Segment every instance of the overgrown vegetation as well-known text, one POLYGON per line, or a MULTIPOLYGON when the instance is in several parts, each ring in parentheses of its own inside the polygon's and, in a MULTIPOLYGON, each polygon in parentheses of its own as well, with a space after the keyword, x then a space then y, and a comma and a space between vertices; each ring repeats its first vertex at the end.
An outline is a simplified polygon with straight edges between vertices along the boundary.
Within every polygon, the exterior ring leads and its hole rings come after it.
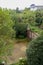
POLYGON ((16 38, 25 38, 26 37, 27 25, 28 24, 22 23, 16 23, 15 29, 16 31, 16 38))
POLYGON ((27 60, 28 58, 27 62, 28 60, 28 65, 43 65, 43 35, 41 35, 41 36, 36 39, 35 39, 32 41, 30 43, 27 50, 27 60))
MULTIPOLYGON (((20 38, 23 39, 27 37, 27 29, 29 29, 33 32, 40 34, 41 34, 43 30, 42 31, 43 27, 43 11, 31 11, 28 9, 27 8, 21 11, 17 8, 16 10, 10 10, 12 9, 7 10, 9 9, 4 9, 0 8, 0 56, 2 56, 2 57, 6 55, 10 55, 12 53, 10 53, 12 49, 14 44, 12 43, 14 43, 14 39, 15 39, 19 38, 20 40, 20 38), (40 28, 39 29, 39 27, 40 27, 40 28)), ((37 40, 36 41, 37 43, 37 40)))

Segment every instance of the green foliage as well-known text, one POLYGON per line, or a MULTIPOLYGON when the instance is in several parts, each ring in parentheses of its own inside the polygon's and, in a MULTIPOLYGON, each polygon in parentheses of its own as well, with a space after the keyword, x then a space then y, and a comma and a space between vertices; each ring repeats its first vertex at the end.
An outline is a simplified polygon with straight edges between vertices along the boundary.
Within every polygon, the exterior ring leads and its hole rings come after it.
POLYGON ((36 14, 36 18, 35 22, 36 20, 36 25, 39 26, 42 24, 42 15, 40 11, 37 11, 36 14))
POLYGON ((0 57, 2 55, 6 55, 6 52, 9 53, 7 52, 10 47, 10 44, 13 43, 9 40, 12 38, 13 30, 12 28, 13 24, 13 23, 11 19, 8 11, 6 10, 0 9, 0 57))
POLYGON ((10 55, 13 48, 12 49, 13 43, 10 39, 5 39, 1 38, 0 41, 0 56, 3 56, 1 57, 8 55, 10 55))
POLYGON ((16 37, 19 38, 19 37, 22 38, 26 37, 26 36, 27 24, 23 23, 16 23, 15 29, 16 31, 16 37))
MULTIPOLYGON (((41 25, 43 26, 43 11, 40 12, 39 10, 39 12, 35 11, 34 12, 29 10, 30 9, 26 8, 22 11, 19 11, 18 7, 16 10, 13 10, 9 9, 9 11, 6 7, 5 9, 0 8, 0 56, 10 55, 12 47, 13 47, 13 40, 15 37, 16 35, 16 38, 25 38, 26 36, 27 27, 29 24, 29 28, 32 29, 30 30, 38 33, 41 33, 43 31, 40 29, 36 26, 35 27, 36 24, 41 25), (35 17, 35 15, 36 15, 36 16, 35 17), (27 24, 28 24, 28 25, 27 26, 27 24)), ((24 61, 23 60, 23 62, 24 62, 24 61)), ((21 63, 22 65, 22 62, 21 63)), ((27 65, 27 64, 26 63, 26 65, 27 65)))
POLYGON ((27 60, 25 59, 20 59, 18 63, 10 64, 13 65, 28 65, 27 62, 27 60))
POLYGON ((0 63, 2 63, 3 60, 0 59, 0 63))
POLYGON ((12 33, 13 29, 12 31, 12 26, 13 24, 11 20, 8 12, 6 10, 6 12, 2 10, 0 10, 0 36, 4 36, 4 37, 8 35, 8 36, 12 33))
POLYGON ((42 35, 36 39, 32 40, 29 45, 27 51, 27 57, 28 65, 43 65, 43 35, 42 35))

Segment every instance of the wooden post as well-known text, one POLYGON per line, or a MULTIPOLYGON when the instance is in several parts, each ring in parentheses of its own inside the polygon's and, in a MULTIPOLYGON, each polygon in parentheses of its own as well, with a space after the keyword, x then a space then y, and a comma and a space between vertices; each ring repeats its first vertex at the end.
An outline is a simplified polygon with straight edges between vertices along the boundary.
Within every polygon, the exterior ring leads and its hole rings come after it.
POLYGON ((29 28, 27 31, 27 37, 30 39, 32 39, 32 32, 29 28))

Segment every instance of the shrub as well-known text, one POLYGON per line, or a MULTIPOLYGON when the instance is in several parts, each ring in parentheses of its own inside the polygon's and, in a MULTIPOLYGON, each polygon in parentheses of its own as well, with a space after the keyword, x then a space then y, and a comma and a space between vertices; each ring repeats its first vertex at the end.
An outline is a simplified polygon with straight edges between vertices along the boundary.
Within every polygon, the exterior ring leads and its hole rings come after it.
POLYGON ((15 27, 16 33, 16 38, 22 38, 26 37, 26 36, 27 24, 23 23, 17 23, 15 27))
POLYGON ((27 50, 27 57, 28 65, 43 65, 43 36, 41 34, 41 36, 34 40, 30 42, 30 43, 27 50))
POLYGON ((36 20, 35 21, 37 26, 40 26, 42 23, 42 15, 40 11, 39 11, 37 12, 36 13, 36 20))

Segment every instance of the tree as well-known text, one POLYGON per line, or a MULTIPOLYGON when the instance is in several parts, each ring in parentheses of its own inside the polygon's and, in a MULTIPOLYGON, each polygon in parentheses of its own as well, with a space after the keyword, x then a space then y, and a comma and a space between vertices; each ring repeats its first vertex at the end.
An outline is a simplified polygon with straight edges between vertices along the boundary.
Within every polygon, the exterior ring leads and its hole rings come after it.
POLYGON ((21 13, 21 12, 17 6, 16 11, 16 13, 21 13))
POLYGON ((36 14, 36 20, 35 21, 37 26, 40 26, 42 23, 42 15, 40 11, 37 11, 36 14))
POLYGON ((10 18, 8 11, 0 10, 0 36, 6 37, 4 36, 8 37, 12 32, 13 31, 12 26, 13 23, 11 19, 10 18))
POLYGON ((22 23, 16 23, 15 28, 16 33, 16 37, 19 38, 19 37, 22 38, 26 37, 27 25, 28 24, 22 23))
POLYGON ((27 55, 28 65, 43 65, 43 35, 42 35, 36 39, 32 40, 29 45, 27 51, 27 55))
POLYGON ((5 55, 6 55, 6 52, 8 53, 8 49, 9 49, 11 42, 8 40, 12 38, 13 29, 12 29, 13 23, 12 20, 10 19, 9 12, 7 10, 5 11, 5 10, 0 9, 0 57, 1 55, 4 55, 5 52, 5 55), (7 45, 7 44, 9 44, 7 45), (6 51, 7 50, 7 51, 6 51))

